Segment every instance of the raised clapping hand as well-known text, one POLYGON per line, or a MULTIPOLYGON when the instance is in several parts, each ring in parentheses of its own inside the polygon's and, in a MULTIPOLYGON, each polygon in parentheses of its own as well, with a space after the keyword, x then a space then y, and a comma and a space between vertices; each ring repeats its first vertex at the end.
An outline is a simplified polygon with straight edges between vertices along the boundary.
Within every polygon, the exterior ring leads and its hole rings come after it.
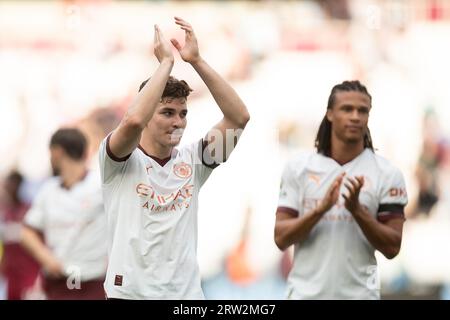
POLYGON ((164 61, 168 61, 173 63, 174 59, 174 58, 170 44, 165 38, 158 26, 159 25, 155 25, 154 28, 154 53, 159 62, 161 63, 164 61))
POLYGON ((192 26, 187 22, 179 17, 175 17, 175 23, 181 27, 185 32, 185 43, 183 47, 180 44, 176 39, 171 39, 172 44, 178 51, 181 57, 184 61, 193 64, 201 59, 198 46, 197 39, 193 30, 192 26))
POLYGON ((329 188, 325 196, 319 204, 317 208, 317 209, 320 213, 324 213, 331 209, 337 202, 339 197, 340 187, 344 177, 345 173, 341 173, 333 182, 329 188))

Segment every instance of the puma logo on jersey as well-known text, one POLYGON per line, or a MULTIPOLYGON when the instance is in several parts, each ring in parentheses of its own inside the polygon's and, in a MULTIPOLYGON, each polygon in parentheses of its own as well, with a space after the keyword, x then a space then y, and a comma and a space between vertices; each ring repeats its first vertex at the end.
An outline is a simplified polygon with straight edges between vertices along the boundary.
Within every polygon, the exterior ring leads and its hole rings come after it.
POLYGON ((309 173, 308 177, 310 180, 314 182, 318 185, 320 184, 320 177, 318 175, 310 174, 309 173))

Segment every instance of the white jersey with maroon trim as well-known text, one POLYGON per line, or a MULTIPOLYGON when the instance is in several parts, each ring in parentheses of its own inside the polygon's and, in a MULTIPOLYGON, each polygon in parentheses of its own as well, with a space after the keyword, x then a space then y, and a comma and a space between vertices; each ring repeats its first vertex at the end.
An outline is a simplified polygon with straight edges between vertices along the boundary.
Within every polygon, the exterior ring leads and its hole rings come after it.
MULTIPOLYGON (((294 253, 294 264, 288 279, 287 298, 292 299, 380 299, 380 294, 376 260, 373 247, 366 238, 349 211, 345 208, 342 193, 347 194, 347 190, 342 183, 340 197, 337 204, 331 208, 313 228, 308 236, 303 242, 295 244, 294 253)), ((369 213, 382 222, 394 217, 404 217, 403 209, 407 202, 407 198, 404 180, 400 171, 383 158, 377 155, 369 149, 365 149, 359 156, 342 166, 332 159, 317 153, 305 153, 298 156, 286 165, 282 178, 278 209, 295 215, 302 215, 312 210, 325 195, 331 184, 338 175, 345 171, 347 177, 363 175, 365 182, 359 197, 360 203, 368 208, 369 213)))
POLYGON ((69 189, 64 188, 59 177, 52 178, 44 184, 32 204, 24 219, 25 224, 43 234, 46 245, 64 266, 67 276, 80 277, 81 281, 100 279, 104 278, 107 266, 107 240, 106 215, 104 210, 99 172, 91 171, 86 175, 84 179, 74 185, 69 189))
POLYGON ((118 160, 109 149, 109 135, 100 146, 99 157, 106 211, 108 216, 109 238, 109 263, 105 285, 105 290, 108 298, 133 299, 204 299, 197 259, 197 222, 198 198, 200 189, 213 170, 202 163, 202 141, 173 150, 171 157, 164 161, 148 156, 141 147, 137 148, 127 157, 118 160))

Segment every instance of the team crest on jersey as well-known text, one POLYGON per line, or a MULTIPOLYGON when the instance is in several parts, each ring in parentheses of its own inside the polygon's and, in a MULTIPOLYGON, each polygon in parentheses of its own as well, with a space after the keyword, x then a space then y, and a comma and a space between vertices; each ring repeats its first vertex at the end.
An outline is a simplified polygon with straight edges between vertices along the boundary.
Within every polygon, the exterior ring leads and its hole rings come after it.
POLYGON ((175 164, 173 168, 175 175, 181 178, 185 179, 189 178, 192 174, 192 167, 188 164, 184 162, 180 162, 182 163, 175 164))

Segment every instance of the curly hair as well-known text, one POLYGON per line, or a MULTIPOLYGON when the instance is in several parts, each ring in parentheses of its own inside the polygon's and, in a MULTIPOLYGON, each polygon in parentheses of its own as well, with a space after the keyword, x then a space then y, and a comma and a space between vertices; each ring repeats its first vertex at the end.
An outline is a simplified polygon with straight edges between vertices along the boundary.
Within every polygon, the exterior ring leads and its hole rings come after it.
MULTIPOLYGON (((167 98, 187 98, 192 91, 193 91, 189 86, 186 81, 182 80, 179 80, 174 77, 170 76, 167 82, 162 95, 160 99, 167 98)), ((141 83, 139 90, 140 92, 142 89, 150 79, 150 78, 141 83)))

